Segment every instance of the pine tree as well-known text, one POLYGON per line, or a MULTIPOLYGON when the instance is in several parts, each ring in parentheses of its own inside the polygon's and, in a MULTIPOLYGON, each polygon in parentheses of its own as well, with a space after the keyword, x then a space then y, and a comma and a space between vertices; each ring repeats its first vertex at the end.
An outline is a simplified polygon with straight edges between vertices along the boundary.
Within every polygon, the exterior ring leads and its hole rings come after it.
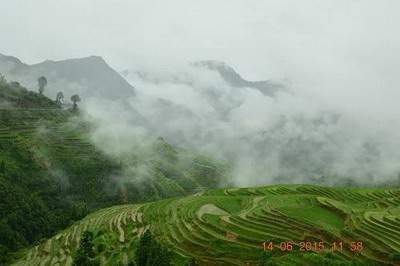
POLYGON ((153 242, 152 237, 152 236, 149 230, 147 230, 140 238, 138 247, 136 251, 136 261, 138 266, 146 266, 148 262, 150 255, 150 250, 152 242, 153 242))
POLYGON ((148 229, 141 237, 139 241, 139 244, 136 251, 136 266, 171 266, 171 255, 169 250, 165 248, 156 241, 148 229))
POLYGON ((262 255, 260 264, 258 265, 263 266, 271 265, 271 261, 270 260, 272 256, 273 255, 269 252, 264 251, 262 255))
POLYGON ((5 173, 5 165, 4 161, 1 161, 0 166, 0 173, 5 173))
POLYGON ((391 253, 390 258, 392 261, 398 263, 396 262, 400 262, 400 252, 396 252, 392 254, 391 253))
POLYGON ((82 235, 79 247, 75 254, 74 258, 73 265, 78 266, 94 266, 99 264, 95 261, 95 259, 94 246, 92 242, 93 240, 93 233, 88 231, 85 231, 82 235))
POLYGON ((198 265, 195 258, 192 257, 189 262, 188 261, 186 265, 189 266, 197 266, 198 265))

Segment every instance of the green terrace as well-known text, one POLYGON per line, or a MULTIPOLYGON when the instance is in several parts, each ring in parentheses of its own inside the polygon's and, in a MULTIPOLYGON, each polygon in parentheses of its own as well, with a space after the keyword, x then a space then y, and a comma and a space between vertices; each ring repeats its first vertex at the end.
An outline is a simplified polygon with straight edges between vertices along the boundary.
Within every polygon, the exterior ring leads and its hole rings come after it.
POLYGON ((145 204, 123 205, 100 210, 91 214, 43 243, 25 251, 14 265, 71 265, 73 253, 78 246, 81 233, 87 230, 94 232, 95 236, 94 242, 102 265, 118 265, 133 259, 137 238, 149 229, 159 241, 173 251, 176 265, 181 265, 189 258, 195 258, 202 265, 257 265, 263 253, 263 242, 273 242, 272 256, 271 260, 281 265, 308 265, 315 256, 331 253, 337 259, 350 260, 361 263, 374 262, 382 265, 391 264, 390 255, 400 251, 400 189, 357 189, 331 188, 307 185, 277 185, 264 187, 235 189, 219 189, 181 198, 169 199, 145 204), (323 242, 327 248, 335 241, 343 241, 343 249, 332 252, 328 249, 305 252, 299 251, 301 241, 323 242), (279 243, 293 241, 293 251, 289 252, 280 250, 279 243), (362 242, 363 248, 355 252, 350 250, 351 242, 362 242))

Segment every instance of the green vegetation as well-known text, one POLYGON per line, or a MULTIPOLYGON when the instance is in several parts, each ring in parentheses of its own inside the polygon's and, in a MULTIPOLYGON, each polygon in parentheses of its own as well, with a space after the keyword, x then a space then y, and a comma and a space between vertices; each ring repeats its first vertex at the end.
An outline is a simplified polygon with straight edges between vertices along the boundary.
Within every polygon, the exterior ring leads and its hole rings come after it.
POLYGON ((240 189, 220 189, 199 193, 195 195, 142 204, 116 206, 94 212, 65 230, 60 232, 45 242, 26 251, 23 256, 15 265, 22 265, 28 261, 33 265, 45 262, 58 263, 68 265, 72 254, 77 249, 81 232, 88 230, 94 232, 93 242, 96 247, 96 258, 100 259, 102 265, 116 265, 138 260, 140 256, 135 252, 145 232, 150 232, 156 241, 171 251, 172 265, 303 265, 389 265, 398 259, 400 248, 400 189, 376 189, 330 188, 308 185, 276 185, 272 186, 240 189), (314 243, 323 242, 324 249, 300 250, 302 241, 314 243), (281 251, 280 242, 292 242, 293 251, 281 251), (343 248, 333 251, 333 243, 343 241, 343 248), (273 248, 263 251, 264 241, 273 243, 273 248), (360 248, 352 251, 354 247, 360 248))
MULTIPOLYGON (((38 93, 30 92, 15 82, 9 83, 0 75, 0 264, 31 265, 263 265, 387 265, 400 263, 400 189, 334 188, 306 185, 279 185, 264 187, 205 190, 217 187, 227 174, 229 166, 203 154, 196 154, 170 145, 161 137, 143 149, 121 156, 109 156, 93 145, 90 138, 94 125, 81 119, 75 100, 73 110, 62 110, 62 94, 58 95, 55 102, 38 93), (301 250, 302 242, 316 243, 306 252, 301 250), (294 249, 289 252, 282 251, 281 242, 294 249), (264 244, 273 243, 270 249, 264 250, 264 244), (342 248, 331 249, 339 242, 343 244, 342 248)), ((43 89, 47 82, 42 81, 43 89)))
POLYGON ((93 239, 93 233, 89 232, 90 231, 85 231, 82 235, 80 242, 79 248, 77 250, 74 256, 73 263, 74 266, 92 266, 99 265, 99 264, 95 259, 94 246, 92 241, 93 239))
POLYGON ((1 77, 0 82, 0 258, 0 265, 13 258, 13 253, 24 247, 42 242, 56 232, 65 228, 94 210, 117 204, 149 201, 174 196, 183 196, 205 187, 216 187, 223 174, 220 164, 207 157, 201 156, 173 147, 164 141, 159 140, 147 151, 150 157, 142 158, 137 154, 124 160, 108 156, 94 146, 89 139, 93 125, 79 118, 79 111, 64 110, 57 103, 38 93, 29 91, 15 83, 8 83, 1 77), (139 173, 126 171, 126 167, 137 163, 139 159, 141 164, 145 166, 153 177, 140 180, 139 173), (197 179, 196 173, 205 173, 197 179))
MULTIPOLYGON (((5 78, 0 74, 0 109, 15 107, 13 108, 47 108, 59 108, 59 105, 54 102, 48 98, 40 94, 30 91, 23 87, 17 82, 6 82, 5 78)), ((8 117, 2 117, 2 119, 6 119, 8 117)))
POLYGON ((79 96, 80 95, 75 94, 71 96, 71 100, 73 103, 73 108, 74 110, 77 109, 77 102, 80 102, 81 100, 79 96))
POLYGON ((154 239, 150 231, 146 230, 140 238, 139 241, 135 256, 136 258, 136 265, 141 266, 155 265, 160 266, 167 266, 171 265, 170 260, 171 260, 170 256, 171 256, 169 251, 155 240, 154 239))
POLYGON ((39 94, 42 95, 46 86, 47 86, 47 81, 46 77, 42 76, 38 78, 39 94))
POLYGON ((63 92, 58 92, 56 96, 56 103, 60 105, 63 103, 64 99, 64 97, 63 92))

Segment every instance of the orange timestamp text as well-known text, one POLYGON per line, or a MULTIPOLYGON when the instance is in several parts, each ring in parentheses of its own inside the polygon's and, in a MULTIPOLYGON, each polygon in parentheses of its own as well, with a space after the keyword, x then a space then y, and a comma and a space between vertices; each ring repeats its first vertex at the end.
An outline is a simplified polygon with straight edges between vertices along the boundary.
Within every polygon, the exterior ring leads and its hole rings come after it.
POLYGON ((283 252, 290 252, 295 250, 305 252, 312 252, 329 251, 336 252, 334 251, 340 252, 346 249, 352 252, 357 253, 361 252, 364 248, 364 245, 362 241, 353 241, 347 242, 339 241, 335 241, 328 243, 320 241, 302 241, 297 243, 290 241, 285 241, 277 243, 273 243, 272 241, 266 241, 262 243, 264 251, 273 251, 275 248, 283 252))

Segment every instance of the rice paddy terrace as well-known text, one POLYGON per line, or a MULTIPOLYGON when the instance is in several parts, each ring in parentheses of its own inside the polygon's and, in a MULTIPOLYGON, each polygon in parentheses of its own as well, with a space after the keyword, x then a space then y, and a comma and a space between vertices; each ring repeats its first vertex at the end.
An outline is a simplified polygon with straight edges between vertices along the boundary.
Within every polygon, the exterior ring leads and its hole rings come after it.
POLYGON ((89 124, 85 123, 73 122, 74 116, 70 111, 56 108, 18 108, 14 109, 0 109, 0 145, 5 145, 4 148, 11 143, 25 149, 29 150, 34 156, 37 161, 46 168, 50 168, 54 162, 58 164, 69 161, 93 162, 94 158, 100 156, 99 152, 93 145, 86 136, 89 129, 89 124))
POLYGON ((75 224, 39 245, 25 251, 16 265, 71 265, 73 253, 79 244, 81 233, 86 230, 93 231, 96 251, 103 265, 124 265, 133 259, 135 246, 138 238, 146 230, 150 230, 158 241, 174 251, 175 264, 180 266, 185 259, 194 257, 201 265, 258 265, 264 247, 272 256, 271 260, 279 265, 311 265, 312 255, 330 254, 335 258, 361 263, 374 262, 380 265, 393 265, 390 255, 400 251, 400 189, 360 189, 330 188, 307 185, 276 185, 266 187, 214 190, 186 197, 170 199, 144 204, 116 206, 94 212, 75 224))
POLYGON ((201 160, 197 162, 200 157, 187 151, 179 150, 181 162, 187 165, 185 170, 174 162, 169 162, 163 157, 177 156, 178 152, 174 148, 164 141, 158 141, 156 146, 149 153, 149 158, 142 156, 144 158, 109 158, 90 141, 90 136, 93 125, 89 122, 84 121, 70 110, 64 110, 57 108, 15 108, 13 109, 0 109, 0 148, 11 143, 20 147, 24 147, 28 150, 33 152, 35 158, 44 167, 50 169, 54 166, 68 172, 67 165, 75 170, 81 167, 91 168, 97 176, 101 171, 99 167, 105 159, 114 168, 119 169, 121 163, 131 164, 141 159, 157 178, 156 182, 151 182, 149 190, 153 191, 147 196, 154 196, 152 200, 173 196, 187 195, 189 191, 213 185, 215 188, 217 183, 215 176, 220 175, 220 170, 213 160, 201 160))
POLYGON ((50 133, 54 136, 58 134, 58 138, 46 138, 46 141, 53 140, 51 143, 45 143, 52 146, 56 150, 62 150, 62 152, 56 154, 60 156, 66 156, 70 155, 67 151, 77 151, 73 155, 82 157, 93 151, 92 145, 88 141, 84 141, 82 137, 82 131, 77 131, 76 128, 69 128, 67 123, 71 116, 71 112, 64 110, 53 108, 45 108, 41 109, 37 108, 22 108, 20 109, 0 109, 0 142, 5 142, 10 141, 19 142, 23 140, 28 141, 32 144, 32 140, 38 141, 43 140, 43 136, 50 133))
POLYGON ((162 140, 156 140, 146 149, 146 153, 132 152, 131 156, 110 156, 92 142, 91 135, 95 126, 80 116, 80 112, 60 108, 49 99, 34 93, 26 92, 30 98, 26 99, 13 88, 4 88, 0 81, 0 265, 8 265, 10 260, 14 260, 14 253, 23 248, 36 243, 41 239, 46 239, 92 212, 101 208, 129 202, 141 202, 186 195, 217 184, 224 169, 211 158, 173 147, 162 140), (151 177, 139 182, 135 178, 137 173, 135 166, 145 167, 151 177), (7 89, 14 97, 4 97, 4 92, 8 93, 7 89), (122 180, 123 177, 130 180, 122 180))

